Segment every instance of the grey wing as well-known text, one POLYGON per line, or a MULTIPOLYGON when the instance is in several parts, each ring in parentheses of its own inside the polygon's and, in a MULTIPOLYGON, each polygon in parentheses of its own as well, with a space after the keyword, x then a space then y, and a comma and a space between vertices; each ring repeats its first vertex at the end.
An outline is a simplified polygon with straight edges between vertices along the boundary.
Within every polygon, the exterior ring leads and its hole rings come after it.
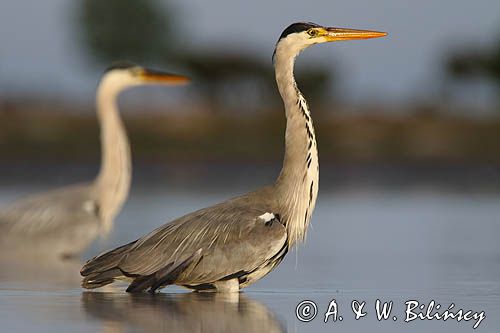
POLYGON ((11 234, 21 234, 26 237, 57 232, 76 225, 78 223, 83 224, 98 223, 98 219, 99 207, 97 202, 93 197, 92 186, 87 184, 81 184, 63 188, 28 197, 17 201, 5 207, 0 210, 0 229, 2 233, 11 234))
POLYGON ((279 221, 278 215, 273 213, 268 207, 255 207, 239 202, 233 202, 224 203, 192 213, 159 228, 136 242, 119 263, 118 268, 127 275, 134 276, 146 276, 160 271, 166 267, 176 267, 184 263, 188 262, 180 273, 176 275, 175 284, 195 285, 213 282, 241 274, 247 274, 270 262, 278 253, 282 252, 287 243, 287 234, 286 229, 279 221))

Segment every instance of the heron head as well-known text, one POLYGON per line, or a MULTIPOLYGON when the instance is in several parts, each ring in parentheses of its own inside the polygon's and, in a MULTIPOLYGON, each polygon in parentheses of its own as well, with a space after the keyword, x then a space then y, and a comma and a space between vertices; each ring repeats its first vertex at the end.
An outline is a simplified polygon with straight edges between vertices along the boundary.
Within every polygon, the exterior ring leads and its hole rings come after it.
POLYGON ((386 36, 388 33, 375 31, 351 29, 346 28, 326 27, 310 22, 298 22, 290 25, 283 31, 276 45, 275 53, 281 51, 285 51, 290 54, 295 55, 304 49, 312 45, 322 43, 347 40, 364 39, 376 38, 386 36))
POLYGON ((131 87, 140 85, 153 84, 179 85, 184 84, 189 82, 189 78, 185 76, 173 74, 157 70, 155 70, 139 66, 132 63, 115 63, 107 69, 103 77, 102 81, 107 83, 118 91, 131 87))

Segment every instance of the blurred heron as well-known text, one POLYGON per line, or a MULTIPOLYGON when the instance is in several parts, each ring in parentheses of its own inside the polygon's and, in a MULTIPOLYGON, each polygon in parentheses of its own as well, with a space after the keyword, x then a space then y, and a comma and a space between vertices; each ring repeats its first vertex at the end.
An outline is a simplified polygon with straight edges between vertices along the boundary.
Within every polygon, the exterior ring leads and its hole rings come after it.
POLYGON ((153 292, 172 283, 199 291, 234 292, 255 282, 264 276, 280 263, 290 248, 299 241, 304 239, 314 208, 318 191, 319 168, 316 139, 310 112, 305 99, 297 87, 293 74, 294 60, 301 51, 314 44, 343 40, 375 38, 385 36, 383 32, 326 27, 311 23, 294 23, 285 29, 278 40, 273 56, 277 86, 284 103, 287 122, 285 134, 285 154, 282 170, 274 184, 210 207, 193 212, 160 227, 139 239, 97 256, 86 263, 81 270, 83 278, 82 286, 86 288, 97 288, 121 279, 132 281, 126 291, 131 292, 147 290, 153 292))
POLYGON ((26 251, 33 254, 52 255, 68 257, 77 255, 89 245, 98 235, 108 233, 112 226, 114 218, 118 214, 128 195, 131 181, 131 162, 129 142, 117 107, 117 97, 123 90, 136 86, 148 84, 180 84, 187 81, 186 77, 143 68, 132 64, 119 64, 109 68, 102 78, 97 90, 96 104, 101 133, 102 158, 100 171, 96 179, 91 183, 74 185, 27 197, 11 204, 0 211, 0 243, 3 249, 26 251))

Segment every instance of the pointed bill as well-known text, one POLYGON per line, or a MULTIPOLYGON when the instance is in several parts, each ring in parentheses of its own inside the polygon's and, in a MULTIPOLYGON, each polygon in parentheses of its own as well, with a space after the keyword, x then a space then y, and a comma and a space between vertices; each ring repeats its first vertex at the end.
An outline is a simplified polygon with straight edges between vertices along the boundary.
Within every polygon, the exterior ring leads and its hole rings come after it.
POLYGON ((189 83, 190 79, 186 76, 169 73, 157 70, 144 68, 141 74, 142 79, 146 81, 162 83, 176 85, 180 85, 189 83))
POLYGON ((355 40, 360 39, 367 39, 383 37, 387 35, 387 33, 383 32, 367 30, 361 30, 345 28, 340 28, 330 27, 325 29, 327 33, 324 37, 329 41, 355 40))

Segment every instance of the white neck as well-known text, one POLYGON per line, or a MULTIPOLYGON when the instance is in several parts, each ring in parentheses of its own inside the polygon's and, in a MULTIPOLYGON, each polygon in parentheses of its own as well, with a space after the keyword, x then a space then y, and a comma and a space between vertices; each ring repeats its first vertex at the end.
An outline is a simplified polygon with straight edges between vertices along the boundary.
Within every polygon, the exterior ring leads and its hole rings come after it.
POLYGON ((100 211, 104 229, 109 231, 115 217, 120 210, 128 195, 131 181, 131 154, 128 139, 116 105, 117 96, 123 88, 118 86, 114 80, 107 80, 104 78, 98 88, 97 97, 97 113, 100 124, 101 138, 101 152, 102 158, 100 171, 96 180, 99 199, 100 211))
POLYGON ((289 246, 305 238, 306 233, 316 201, 319 181, 319 166, 316 139, 312 121, 306 101, 298 89, 294 78, 293 71, 295 57, 301 50, 287 47, 283 45, 278 45, 275 55, 275 69, 278 88, 284 102, 287 121, 285 137, 285 153, 283 167, 275 185, 282 210, 288 215, 282 217, 288 231, 289 246))

